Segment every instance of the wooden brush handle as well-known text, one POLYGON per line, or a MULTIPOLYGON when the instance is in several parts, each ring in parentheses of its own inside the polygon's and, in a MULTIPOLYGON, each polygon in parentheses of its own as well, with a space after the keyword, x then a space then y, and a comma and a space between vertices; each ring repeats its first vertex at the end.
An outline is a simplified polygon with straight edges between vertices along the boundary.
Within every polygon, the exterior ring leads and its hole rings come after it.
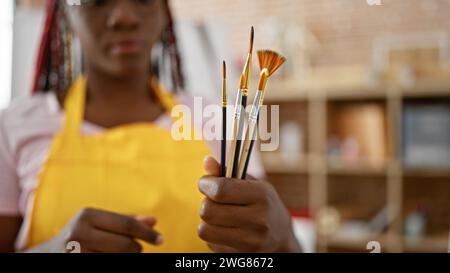
POLYGON ((238 171, 237 177, 242 180, 245 169, 245 166, 250 156, 251 150, 250 151, 251 144, 254 139, 256 135, 256 124, 254 123, 250 123, 247 131, 244 143, 242 149, 241 158, 240 156, 238 171))
POLYGON ((243 96, 241 95, 243 94, 242 90, 238 90, 237 98, 235 108, 233 124, 233 130, 231 143, 227 162, 226 177, 228 178, 232 178, 233 174, 233 168, 235 165, 236 152, 238 145, 239 131, 241 120, 241 108, 243 96))
POLYGON ((237 143, 237 139, 236 139, 239 125, 237 121, 235 120, 233 124, 233 132, 232 141, 231 141, 227 163, 226 176, 227 178, 231 178, 233 173, 233 168, 236 150, 237 143))
POLYGON ((241 179, 246 179, 247 175, 248 168, 251 156, 255 142, 255 140, 252 140, 250 146, 249 150, 249 154, 245 163, 244 169, 242 175, 241 174, 241 179))
MULTIPOLYGON (((256 139, 256 133, 254 137, 254 138, 251 139, 250 144, 248 151, 248 155, 246 160, 245 163, 243 171, 241 175, 241 179, 246 179, 247 175, 248 168, 252 153, 256 139)), ((256 125, 256 130, 258 129, 259 121, 259 113, 257 118, 256 125)))
POLYGON ((246 172, 246 166, 248 163, 251 151, 252 145, 252 141, 254 141, 256 137, 257 133, 256 131, 259 118, 259 113, 263 100, 264 92, 259 90, 256 95, 255 99, 254 99, 251 112, 248 121, 249 124, 241 156, 238 169, 237 177, 241 179, 244 177, 244 172, 246 172))
POLYGON ((245 124, 246 111, 245 109, 247 105, 247 96, 242 96, 241 113, 239 117, 238 125, 239 123, 237 138, 235 150, 235 155, 233 168, 232 173, 232 177, 234 178, 238 178, 239 158, 240 160, 241 145, 242 143, 245 124))
POLYGON ((227 133, 227 107, 225 106, 223 107, 222 108, 222 131, 221 150, 221 169, 220 171, 221 177, 225 177, 226 173, 226 153, 227 133))

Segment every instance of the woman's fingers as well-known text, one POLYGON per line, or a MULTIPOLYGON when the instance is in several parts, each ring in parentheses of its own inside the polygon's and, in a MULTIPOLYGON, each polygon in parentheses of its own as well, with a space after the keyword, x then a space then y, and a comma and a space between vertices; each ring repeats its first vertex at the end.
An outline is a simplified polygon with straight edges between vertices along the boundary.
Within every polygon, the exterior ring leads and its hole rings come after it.
POLYGON ((202 202, 200 212, 200 216, 203 221, 208 224, 213 225, 227 227, 239 227, 246 226, 250 227, 254 226, 258 226, 260 221, 256 215, 252 214, 253 211, 251 206, 230 205, 217 203, 207 198, 202 202))
POLYGON ((84 212, 86 215, 84 216, 92 225, 98 229, 137 239, 140 239, 146 242, 156 245, 160 245, 163 241, 161 234, 154 230, 146 224, 140 221, 135 218, 130 216, 126 216, 110 212, 103 211, 91 209, 89 209, 84 212))
POLYGON ((264 183, 250 180, 241 180, 210 176, 203 176, 199 182, 199 189, 205 196, 214 201, 222 204, 247 205, 257 203, 260 199, 265 197, 264 192, 264 187, 266 186, 264 183))
POLYGON ((218 245, 214 244, 208 244, 208 246, 213 252, 218 253, 239 253, 239 251, 237 249, 225 246, 218 245))
POLYGON ((258 238, 258 234, 246 232, 246 230, 241 229, 237 228, 223 227, 210 225, 206 223, 201 223, 198 228, 198 234, 200 238, 210 244, 215 245, 225 246, 229 248, 236 249, 247 252, 256 252, 262 249, 262 245, 259 244, 263 242, 258 238))
POLYGON ((138 216, 134 218, 136 219, 140 222, 145 224, 151 228, 154 228, 157 222, 156 218, 147 216, 138 216))
POLYGON ((83 248, 92 252, 109 253, 138 253, 142 252, 142 246, 137 242, 131 238, 126 236, 107 232, 102 230, 92 229, 86 236, 83 242, 80 242, 82 250, 83 252, 83 248))

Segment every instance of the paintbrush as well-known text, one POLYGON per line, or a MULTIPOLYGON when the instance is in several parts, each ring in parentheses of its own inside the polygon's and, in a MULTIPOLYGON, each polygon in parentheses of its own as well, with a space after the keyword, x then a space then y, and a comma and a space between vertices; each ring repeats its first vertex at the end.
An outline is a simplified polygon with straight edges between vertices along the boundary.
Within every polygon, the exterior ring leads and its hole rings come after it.
POLYGON ((240 86, 237 94, 237 98, 235 108, 234 118, 233 125, 233 134, 231 143, 230 147, 230 151, 227 163, 226 177, 231 178, 237 178, 239 160, 240 154, 241 144, 243 137, 244 126, 245 116, 245 109, 247 105, 248 90, 250 81, 252 60, 254 39, 254 27, 251 28, 250 43, 248 53, 244 68, 240 78, 240 86))
POLYGON ((248 122, 248 128, 242 149, 242 153, 239 161, 238 178, 245 179, 248 166, 254 144, 257 134, 257 126, 259 118, 259 113, 264 101, 265 92, 268 80, 285 62, 286 60, 282 55, 270 50, 262 50, 257 52, 261 72, 259 81, 258 90, 253 103, 248 122))
POLYGON ((227 130, 227 72, 226 63, 227 62, 223 61, 222 86, 222 130, 221 151, 221 169, 220 171, 221 177, 225 177, 226 173, 226 152, 227 130))

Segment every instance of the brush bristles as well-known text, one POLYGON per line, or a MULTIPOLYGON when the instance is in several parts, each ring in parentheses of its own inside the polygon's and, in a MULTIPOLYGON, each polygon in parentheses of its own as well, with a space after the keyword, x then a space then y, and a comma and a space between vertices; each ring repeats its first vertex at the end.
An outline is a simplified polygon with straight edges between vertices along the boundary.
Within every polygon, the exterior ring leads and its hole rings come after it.
POLYGON ((254 41, 254 28, 252 25, 251 29, 250 42, 249 51, 247 51, 251 54, 253 53, 254 41))
POLYGON ((271 50, 261 50, 257 52, 260 68, 261 70, 266 69, 268 70, 269 74, 269 76, 271 76, 286 62, 286 58, 276 52, 275 52, 271 50))
POLYGON ((227 77, 227 70, 226 63, 227 62, 223 61, 223 79, 226 79, 227 77))
POLYGON ((227 103, 227 70, 226 63, 227 62, 223 61, 223 71, 222 88, 222 106, 225 107, 226 107, 227 103))

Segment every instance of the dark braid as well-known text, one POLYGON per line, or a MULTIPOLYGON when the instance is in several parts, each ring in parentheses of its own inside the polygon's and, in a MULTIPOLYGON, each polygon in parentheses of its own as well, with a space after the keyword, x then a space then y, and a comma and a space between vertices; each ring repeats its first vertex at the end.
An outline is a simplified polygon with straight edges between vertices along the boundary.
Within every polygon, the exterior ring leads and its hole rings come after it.
POLYGON ((44 28, 41 41, 37 59, 36 68, 33 81, 34 80, 32 89, 33 93, 38 91, 47 91, 55 88, 57 86, 52 86, 51 82, 52 64, 52 48, 51 44, 54 39, 54 35, 56 22, 56 17, 58 1, 56 0, 48 0, 46 8, 47 12, 47 16, 45 21, 44 28))
POLYGON ((168 26, 166 31, 167 33, 167 43, 166 47, 169 52, 171 64, 171 71, 172 81, 175 91, 181 90, 185 87, 184 76, 182 72, 181 60, 178 48, 176 34, 175 36, 174 22, 170 7, 168 1, 166 1, 166 10, 168 21, 168 26))
MULTIPOLYGON (((64 2, 59 0, 47 0, 46 10, 47 14, 39 50, 33 82, 32 93, 54 91, 60 99, 70 86, 74 77, 73 73, 72 46, 72 34, 63 15, 62 6, 64 2)), ((168 0, 166 0, 165 9, 168 20, 168 25, 162 36, 161 41, 163 48, 163 52, 167 52, 168 57, 170 61, 170 72, 171 84, 174 92, 184 89, 184 77, 182 72, 180 55, 178 50, 177 41, 174 29, 174 23, 168 0)), ((163 70, 158 67, 156 67, 156 76, 163 70)))

